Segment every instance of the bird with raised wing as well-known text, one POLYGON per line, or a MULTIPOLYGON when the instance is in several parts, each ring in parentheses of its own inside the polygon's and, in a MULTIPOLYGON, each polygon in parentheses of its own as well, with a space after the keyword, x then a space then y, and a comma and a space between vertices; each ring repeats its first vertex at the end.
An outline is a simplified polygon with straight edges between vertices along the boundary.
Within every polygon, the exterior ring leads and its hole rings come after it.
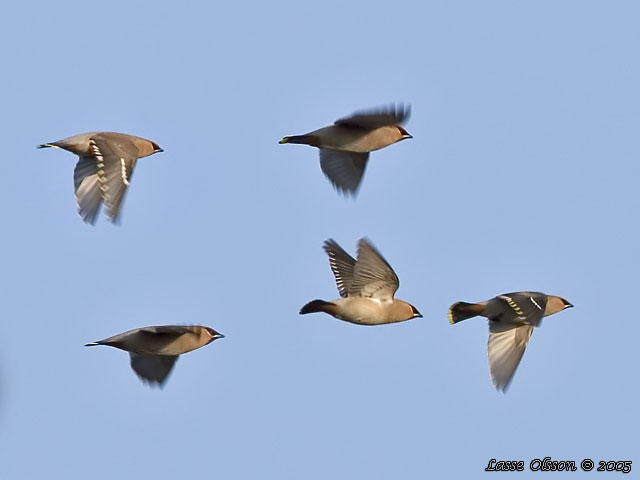
POLYGON ((219 338, 225 337, 210 327, 200 326, 183 326, 170 325, 166 326, 152 326, 134 329, 99 341, 86 344, 86 346, 106 345, 130 352, 130 366, 142 381, 152 385, 156 384, 162 386, 180 355, 202 347, 219 338))
POLYGON ((321 169, 337 190, 341 193, 355 195, 361 182, 369 156, 369 152, 381 149, 402 140, 413 138, 400 124, 406 121, 410 114, 410 107, 401 104, 364 111, 357 112, 350 116, 337 120, 333 125, 321 128, 303 135, 285 136, 279 143, 304 144, 319 148, 321 169))
POLYGON ((54 147, 69 151, 79 156, 74 172, 74 181, 76 198, 80 215, 85 222, 94 224, 103 201, 109 218, 114 224, 118 218, 122 201, 138 159, 163 151, 157 144, 149 140, 131 135, 113 132, 92 132, 77 135, 58 141, 39 145, 38 148, 54 147))
POLYGON ((300 314, 323 312, 345 321, 362 325, 378 325, 405 321, 422 316, 414 306, 404 301, 395 299, 394 295, 399 286, 399 279, 391 267, 377 250, 371 245, 367 239, 363 238, 358 243, 357 261, 346 252, 332 239, 325 241, 323 247, 328 256, 341 298, 329 302, 322 300, 313 300, 302 307, 300 314))
POLYGON ((489 319, 488 359, 492 381, 497 390, 505 392, 511 381, 523 355, 534 328, 541 324, 542 318, 574 306, 563 298, 538 292, 516 292, 497 296, 487 301, 476 303, 456 302, 450 308, 448 314, 450 323, 454 324, 476 316, 482 316, 489 319))

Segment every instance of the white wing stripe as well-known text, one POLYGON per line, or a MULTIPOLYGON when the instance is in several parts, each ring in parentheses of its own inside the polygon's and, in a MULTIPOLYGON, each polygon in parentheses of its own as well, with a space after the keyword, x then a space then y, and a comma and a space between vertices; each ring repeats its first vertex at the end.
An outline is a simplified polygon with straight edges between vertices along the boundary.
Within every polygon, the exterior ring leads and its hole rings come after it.
POLYGON ((541 306, 535 301, 533 297, 530 297, 530 299, 535 306, 540 310, 542 310, 541 306))
POLYGON ((120 158, 121 166, 121 175, 124 185, 127 186, 129 185, 129 181, 127 179, 127 173, 125 160, 126 159, 120 158))
POLYGON ((108 189, 107 178, 105 174, 104 166, 104 159, 102 154, 99 148, 96 143, 92 140, 90 140, 89 145, 92 152, 96 158, 98 172, 97 170, 98 179, 100 183, 100 189, 102 193, 102 196, 105 201, 110 198, 110 194, 108 193, 108 189))

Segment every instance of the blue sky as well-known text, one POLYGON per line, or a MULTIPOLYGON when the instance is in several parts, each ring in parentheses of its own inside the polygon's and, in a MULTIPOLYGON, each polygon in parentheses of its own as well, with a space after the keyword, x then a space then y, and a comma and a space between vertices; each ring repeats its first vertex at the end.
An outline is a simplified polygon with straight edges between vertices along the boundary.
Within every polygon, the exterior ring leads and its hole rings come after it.
POLYGON ((471 478, 482 473, 490 458, 524 460, 637 460, 639 317, 635 311, 640 253, 638 164, 640 6, 635 2, 558 1, 322 2, 72 2, 13 2, 3 5, 0 26, 3 157, 0 194, 4 224, 0 307, 4 327, 0 342, 0 464, 3 478, 192 478, 425 478, 429 476, 471 478), (300 306, 312 299, 338 296, 321 242, 333 237, 350 253, 363 235, 370 238, 401 278, 397 296, 414 304, 425 318, 383 327, 357 327, 322 315, 298 316, 300 306), (116 130, 152 139, 166 150, 139 162, 124 204, 121 226, 113 226, 102 216, 95 228, 84 224, 76 212, 72 178, 76 157, 62 150, 37 150, 35 145, 93 130, 116 130), (415 138, 373 153, 356 201, 338 196, 321 173, 315 148, 277 144, 281 136, 308 132, 354 111, 394 102, 410 103, 414 112, 405 127, 415 138), (486 359, 487 326, 483 318, 449 326, 446 311, 457 300, 478 301, 516 290, 537 290, 566 297, 576 307, 546 320, 537 328, 506 396, 494 391, 486 359), (186 324, 210 325, 227 337, 180 358, 164 390, 146 388, 129 369, 127 353, 107 348, 85 349, 83 344, 143 325, 186 324))

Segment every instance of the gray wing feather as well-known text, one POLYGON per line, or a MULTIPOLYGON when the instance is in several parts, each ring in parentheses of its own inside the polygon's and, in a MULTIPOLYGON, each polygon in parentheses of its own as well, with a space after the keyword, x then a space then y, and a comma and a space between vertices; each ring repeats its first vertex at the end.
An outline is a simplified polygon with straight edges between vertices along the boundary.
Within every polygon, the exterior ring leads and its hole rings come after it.
POLYGON ((136 330, 137 331, 156 334, 163 333, 169 333, 173 334, 180 335, 187 333, 198 333, 200 327, 191 325, 166 325, 162 326, 153 326, 143 327, 136 330))
POLYGON ((338 289, 341 297, 347 297, 354 274, 354 269, 356 264, 356 260, 340 247, 332 238, 324 242, 324 249, 329 257, 330 265, 335 278, 338 289))
POLYGON ((369 155, 368 153, 354 152, 349 152, 325 149, 320 149, 320 160, 321 168, 326 177, 331 181, 333 185, 340 193, 349 194, 355 194, 358 189, 364 173, 369 155))
POLYGON ((131 352, 130 355, 130 361, 131 367, 140 379, 151 384, 157 384, 161 386, 164 383, 178 358, 178 356, 156 355, 143 355, 131 352))
POLYGON ((357 261, 355 266, 353 279, 350 286, 349 295, 368 297, 372 297, 382 299, 392 299, 399 286, 399 279, 389 264, 382 256, 367 240, 363 238, 358 242, 358 250, 357 261))
POLYGON ((198 327, 194 326, 166 325, 168 326, 153 326, 141 327, 117 334, 113 336, 100 341, 104 343, 113 342, 125 342, 128 344, 128 348, 135 348, 136 342, 144 342, 155 337, 165 336, 164 337, 170 336, 176 338, 185 333, 196 333, 198 327))
POLYGON ((335 125, 348 125, 365 128, 378 128, 384 126, 389 126, 401 124, 409 118, 411 109, 409 104, 406 106, 402 104, 396 105, 392 105, 371 110, 356 112, 350 116, 339 119, 335 122, 335 125))
POLYGON ((95 224, 100 208, 102 201, 102 197, 97 172, 97 163, 95 157, 80 157, 74 171, 74 185, 79 213, 84 221, 91 224, 95 224))
POLYGON ((519 324, 539 325, 544 315, 548 296, 539 292, 515 292, 501 295, 489 301, 484 313, 489 318, 494 319, 504 323, 519 324))
POLYGON ((506 325, 499 322, 490 322, 490 333, 488 343, 488 357, 491 376, 493 383, 497 390, 502 391, 506 391, 520 362, 533 331, 534 327, 530 325, 524 325, 517 327, 510 325, 506 325))
POLYGON ((74 171, 74 186, 76 190, 79 188, 83 181, 86 177, 93 176, 97 175, 97 166, 95 157, 90 156, 88 157, 84 156, 79 158, 78 162, 76 165, 74 171))
POLYGON ((121 139, 117 142, 102 137, 98 135, 90 140, 89 144, 96 158, 98 168, 97 173, 102 192, 102 196, 109 217, 112 222, 117 221, 121 204, 137 161, 138 151, 137 147, 129 139, 121 139))

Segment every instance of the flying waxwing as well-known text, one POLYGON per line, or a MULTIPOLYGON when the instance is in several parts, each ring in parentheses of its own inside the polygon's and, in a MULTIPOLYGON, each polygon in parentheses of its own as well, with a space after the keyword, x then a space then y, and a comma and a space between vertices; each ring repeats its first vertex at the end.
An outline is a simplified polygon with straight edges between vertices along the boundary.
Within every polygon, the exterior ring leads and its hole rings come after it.
POLYGON ((152 326, 134 329, 99 341, 90 343, 84 346, 92 346, 103 345, 110 346, 130 352, 130 359, 131 367, 142 381, 162 386, 170 372, 179 355, 183 354, 202 347, 219 338, 225 337, 211 328, 202 326, 170 326, 152 326))
POLYGON ((413 138, 400 124, 407 120, 410 114, 410 106, 405 108, 402 104, 398 106, 393 105, 373 110, 356 112, 351 116, 339 119, 332 125, 301 135, 284 137, 279 143, 283 144, 287 143, 304 144, 319 148, 321 169, 337 190, 341 193, 355 195, 361 181, 369 156, 369 152, 378 150, 404 139, 413 138))
POLYGON ((392 268, 364 237, 358 244, 357 261, 343 250, 334 240, 330 239, 324 242, 324 249, 329 257, 330 265, 335 277, 341 298, 329 302, 322 300, 313 300, 302 307, 300 314, 324 312, 344 321, 362 325, 377 325, 405 321, 422 316, 416 308, 409 303, 393 298, 399 286, 399 280, 392 268))
POLYGON ((64 149, 78 155, 79 159, 74 171, 74 184, 79 213, 85 222, 95 224, 102 201, 105 204, 108 216, 112 222, 116 222, 125 192, 138 159, 163 151, 156 143, 136 136, 112 132, 92 132, 76 135, 56 142, 41 144, 38 148, 56 147, 64 149))
POLYGON ((563 298, 536 292, 516 292, 498 296, 490 300, 478 303, 456 302, 449 309, 449 319, 452 324, 477 316, 482 316, 489 319, 489 327, 488 354, 491 377, 494 385, 498 391, 506 391, 512 379, 535 327, 540 325, 542 318, 574 306, 563 298))

